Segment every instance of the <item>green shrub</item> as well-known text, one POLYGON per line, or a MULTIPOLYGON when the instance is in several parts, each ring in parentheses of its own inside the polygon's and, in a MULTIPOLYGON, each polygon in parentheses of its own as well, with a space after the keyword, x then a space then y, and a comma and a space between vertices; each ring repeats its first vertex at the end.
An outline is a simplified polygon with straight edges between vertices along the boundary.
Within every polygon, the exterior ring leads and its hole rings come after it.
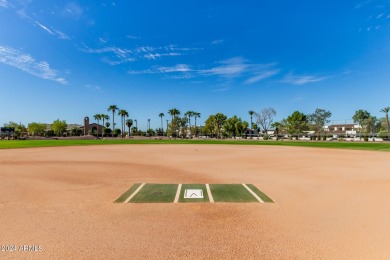
POLYGON ((116 137, 120 135, 121 134, 121 130, 117 128, 118 129, 114 129, 114 134, 113 132, 114 136, 115 137, 116 137))
POLYGON ((382 139, 387 141, 388 139, 389 133, 386 131, 382 131, 378 133, 378 137, 381 138, 382 138, 382 139))
POLYGON ((73 136, 77 136, 82 135, 83 132, 82 129, 75 127, 71 129, 71 135, 73 136))
POLYGON ((104 136, 108 136, 111 135, 112 130, 109 128, 105 128, 103 131, 104 136))

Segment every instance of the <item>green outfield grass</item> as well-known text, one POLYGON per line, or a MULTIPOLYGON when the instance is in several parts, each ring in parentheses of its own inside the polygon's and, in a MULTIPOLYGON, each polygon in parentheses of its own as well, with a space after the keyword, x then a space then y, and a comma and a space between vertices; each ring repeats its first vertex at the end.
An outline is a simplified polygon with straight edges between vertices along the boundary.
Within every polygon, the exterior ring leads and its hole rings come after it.
POLYGON ((178 184, 145 184, 145 186, 128 202, 135 203, 171 203, 174 201, 176 193, 178 186, 178 184))
POLYGON ((258 202, 254 196, 248 192, 242 184, 210 184, 210 190, 215 202, 258 202))
POLYGON ((181 190, 180 196, 179 198, 179 202, 209 202, 209 198, 207 193, 205 184, 183 184, 181 190), (189 199, 187 198, 186 200, 184 197, 184 193, 186 189, 202 189, 203 193, 203 198, 189 199))
POLYGON ((183 139, 171 140, 137 139, 120 139, 116 140, 0 140, 0 149, 26 148, 43 147, 75 146, 92 145, 140 144, 209 144, 232 145, 261 145, 284 146, 294 146, 305 147, 324 148, 347 149, 361 150, 384 151, 390 151, 390 143, 376 143, 354 142, 342 142, 334 141, 330 142, 310 141, 270 141, 248 140, 216 140, 212 139, 208 140, 187 140, 183 139))
POLYGON ((141 184, 142 183, 137 183, 135 184, 127 191, 123 194, 116 200, 115 199, 115 203, 121 203, 125 201, 141 184))

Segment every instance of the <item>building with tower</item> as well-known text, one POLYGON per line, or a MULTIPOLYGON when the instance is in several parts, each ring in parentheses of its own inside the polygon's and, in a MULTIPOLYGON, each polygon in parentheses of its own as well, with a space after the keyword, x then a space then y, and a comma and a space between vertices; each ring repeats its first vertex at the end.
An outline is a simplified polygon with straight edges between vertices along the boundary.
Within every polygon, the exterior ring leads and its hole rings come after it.
POLYGON ((99 124, 95 123, 90 123, 89 121, 89 117, 85 117, 84 120, 84 125, 81 127, 80 127, 83 131, 84 135, 89 135, 98 133, 97 134, 102 137, 103 131, 105 127, 99 124))

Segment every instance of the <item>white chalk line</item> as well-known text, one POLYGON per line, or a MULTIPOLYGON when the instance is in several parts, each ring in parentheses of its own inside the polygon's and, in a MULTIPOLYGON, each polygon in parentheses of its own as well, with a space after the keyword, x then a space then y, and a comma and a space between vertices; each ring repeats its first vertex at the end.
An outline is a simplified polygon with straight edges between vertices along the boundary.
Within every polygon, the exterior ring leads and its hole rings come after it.
POLYGON ((206 184, 205 183, 207 192, 210 202, 210 203, 214 203, 214 200, 212 195, 211 192, 209 185, 210 184, 206 184))
POLYGON ((241 184, 257 199, 260 203, 264 203, 264 201, 255 193, 245 184, 241 184))
POLYGON ((174 203, 178 203, 179 199, 179 198, 181 191, 182 184, 179 184, 178 187, 174 201, 174 203))
POLYGON ((124 201, 124 203, 128 203, 142 188, 145 184, 146 183, 142 183, 128 198, 124 201))

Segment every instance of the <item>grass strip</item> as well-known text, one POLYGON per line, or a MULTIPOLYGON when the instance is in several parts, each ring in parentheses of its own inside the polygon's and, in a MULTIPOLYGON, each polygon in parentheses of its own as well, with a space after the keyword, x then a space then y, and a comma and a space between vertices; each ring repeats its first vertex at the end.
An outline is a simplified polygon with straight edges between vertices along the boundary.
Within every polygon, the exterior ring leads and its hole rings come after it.
POLYGON ((140 183, 135 183, 137 184, 133 184, 129 190, 128 190, 124 193, 116 200, 115 199, 115 203, 123 203, 137 188, 142 184, 140 183))
POLYGON ((264 193, 255 186, 252 184, 246 184, 251 190, 265 202, 268 202, 273 203, 272 199, 270 198, 264 193))
POLYGON ((209 202, 209 198, 207 193, 205 184, 183 184, 182 187, 179 199, 179 202, 185 202, 183 203, 192 202, 209 202), (184 196, 185 190, 187 189, 201 189, 203 192, 203 198, 189 198, 185 199, 184 196))
POLYGON ((210 189, 215 202, 258 202, 258 200, 241 184, 210 184, 210 189))
POLYGON ((185 139, 169 140, 139 139, 120 139, 116 140, 0 140, 0 149, 30 148, 41 147, 79 146, 90 145, 104 145, 127 144, 210 144, 245 145, 260 145, 283 146, 294 146, 303 147, 324 148, 347 149, 360 150, 383 151, 390 152, 390 144, 385 142, 384 143, 352 142, 341 142, 335 141, 331 142, 311 141, 270 141, 248 140, 187 140, 185 139))
POLYGON ((173 203, 175 198, 176 193, 178 186, 178 184, 145 184, 145 186, 128 202, 133 203, 173 203))

